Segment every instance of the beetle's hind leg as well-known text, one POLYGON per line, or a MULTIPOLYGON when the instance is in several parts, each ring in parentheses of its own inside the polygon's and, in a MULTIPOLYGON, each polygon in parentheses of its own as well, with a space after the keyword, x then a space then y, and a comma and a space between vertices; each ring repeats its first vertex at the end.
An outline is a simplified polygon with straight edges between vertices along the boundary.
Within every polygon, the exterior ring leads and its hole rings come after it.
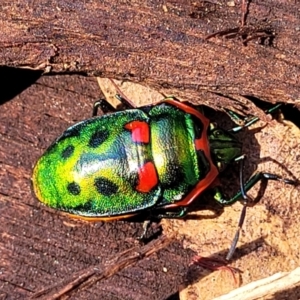
POLYGON ((103 113, 103 114, 115 112, 118 111, 105 99, 100 99, 96 101, 93 106, 92 117, 93 117, 97 116, 99 107, 103 113))
MULTIPOLYGON (((98 111, 99 107, 103 113, 103 114, 112 113, 119 111, 118 109, 117 109, 113 106, 105 99, 99 99, 94 103, 93 108, 92 116, 94 117, 97 116, 98 111)), ((121 102, 125 109, 128 109, 135 108, 135 107, 131 101, 118 94, 116 94, 115 97, 121 102)))
POLYGON ((151 214, 149 220, 144 221, 143 226, 143 231, 140 237, 139 238, 140 240, 144 240, 147 235, 148 231, 149 228, 152 222, 156 220, 160 220, 163 218, 182 218, 187 214, 188 210, 188 208, 186 207, 179 207, 179 208, 172 210, 164 210, 163 208, 159 209, 160 211, 161 209, 162 213, 156 214, 157 210, 154 210, 151 214))
POLYGON ((162 213, 158 214, 157 217, 158 218, 160 219, 165 218, 183 218, 188 212, 188 208, 186 207, 178 207, 178 208, 167 210, 169 209, 162 210, 162 213))
POLYGON ((128 99, 124 97, 119 94, 116 94, 115 97, 117 99, 122 103, 125 109, 132 109, 137 107, 128 99))
POLYGON ((146 238, 146 237, 150 226, 152 222, 151 220, 147 220, 143 222, 143 230, 142 234, 137 238, 142 241, 146 238))

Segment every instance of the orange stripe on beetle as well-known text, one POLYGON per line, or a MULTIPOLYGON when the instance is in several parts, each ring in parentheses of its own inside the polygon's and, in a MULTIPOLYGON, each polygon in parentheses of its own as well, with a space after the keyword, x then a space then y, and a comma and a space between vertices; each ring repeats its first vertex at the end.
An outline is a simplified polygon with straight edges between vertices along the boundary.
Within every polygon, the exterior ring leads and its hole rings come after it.
POLYGON ((127 130, 131 131, 132 136, 132 140, 135 142, 149 143, 150 137, 150 131, 148 123, 147 123, 143 121, 133 121, 128 123, 124 126, 127 130))

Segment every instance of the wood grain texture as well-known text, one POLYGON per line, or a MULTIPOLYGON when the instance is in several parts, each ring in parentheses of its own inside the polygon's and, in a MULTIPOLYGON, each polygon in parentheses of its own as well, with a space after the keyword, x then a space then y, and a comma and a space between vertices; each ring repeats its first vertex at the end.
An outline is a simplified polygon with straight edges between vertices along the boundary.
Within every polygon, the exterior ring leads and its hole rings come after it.
POLYGON ((241 22, 241 4, 228 5, 229 1, 190 1, 174 0, 163 3, 159 0, 151 1, 88 1, 76 2, 68 1, 43 1, 35 2, 23 1, 3 2, 0 12, 2 30, 0 36, 0 52, 1 64, 11 66, 32 68, 46 72, 80 72, 90 75, 123 79, 143 83, 164 93, 176 95, 192 102, 199 98, 205 103, 215 107, 232 106, 241 110, 253 112, 247 97, 253 97, 272 102, 282 101, 292 103, 299 107, 299 73, 300 69, 299 48, 299 3, 292 1, 251 1, 245 25, 233 39, 219 36, 209 39, 204 39, 211 33, 239 27, 241 22), (268 32, 272 37, 268 39, 254 38, 244 46, 242 41, 261 32, 268 32))
MULTIPOLYGON (((58 284, 92 266, 98 266, 112 260, 125 250, 133 248, 142 229, 141 224, 132 222, 88 223, 70 219, 40 205, 31 192, 30 183, 32 168, 38 158, 54 139, 69 126, 90 116, 92 103, 101 95, 94 75, 141 83, 163 93, 195 103, 208 105, 218 109, 224 106, 234 108, 242 113, 254 113, 266 121, 266 116, 251 101, 256 98, 270 102, 287 102, 299 109, 299 76, 300 72, 299 39, 300 4, 294 1, 251 1, 245 26, 240 28, 241 6, 236 0, 234 6, 228 6, 229 1, 134 1, 10 1, 3 0, 0 9, 1 26, 0 39, 0 71, 0 223, 0 299, 24 299, 45 288, 58 284), (233 38, 218 35, 207 40, 208 34, 234 28, 239 28, 233 38), (262 39, 254 35, 259 32, 272 33, 272 38, 262 39), (242 41, 254 36, 245 46, 242 41), (42 74, 59 75, 38 77, 42 74)), ((173 236, 176 231, 178 236, 171 244, 147 258, 142 258, 133 265, 119 271, 113 276, 86 288, 76 289, 71 295, 71 299, 166 299, 195 282, 202 282, 202 287, 187 293, 209 298, 223 294, 221 282, 197 266, 189 266, 194 253, 206 255, 213 253, 224 257, 235 231, 240 210, 240 206, 226 209, 218 219, 214 216, 199 220, 175 221, 163 221, 164 234, 173 236)), ((249 212, 239 248, 233 262, 234 266, 243 270, 242 282, 247 283, 280 271, 289 271, 299 266, 299 188, 287 188, 282 185, 271 184, 264 196, 263 202, 249 212)), ((246 177, 258 168, 299 179, 299 129, 278 124, 266 123, 269 130, 241 134, 247 156, 246 177)), ((234 168, 222 178, 230 193, 239 186, 234 168)), ((232 278, 224 280, 220 281, 229 285, 229 290, 235 288, 232 278)), ((147 104, 143 95, 140 104, 147 104)), ((223 124, 223 118, 216 117, 217 121, 223 124)))
MULTIPOLYGON (((142 233, 142 223, 126 222, 91 223, 71 219, 39 204, 32 191, 30 180, 34 163, 42 153, 56 137, 70 125, 91 115, 92 104, 99 95, 99 88, 95 80, 80 76, 53 76, 41 78, 12 100, 1 104, 0 115, 0 219, 1 224, 0 233, 0 299, 26 299, 41 290, 57 285, 61 289, 65 288, 64 282, 72 280, 78 274, 89 268, 116 268, 118 263, 107 264, 117 258, 122 259, 121 252, 132 249, 134 255, 141 248, 141 253, 133 265, 116 271, 113 277, 104 278, 88 288, 72 290, 72 299, 165 299, 178 291, 181 284, 186 284, 202 277, 200 269, 192 277, 188 275, 189 266, 193 252, 184 250, 180 241, 171 239, 169 245, 165 244, 160 251, 156 250, 147 258, 143 253, 143 246, 135 239, 142 233), (68 102, 74 104, 69 107, 68 102)), ((13 78, 17 82, 22 79, 15 72, 13 78)), ((43 295, 46 299, 56 299, 50 297, 51 293, 47 296, 43 295)), ((156 245, 146 251, 155 250, 156 245)))

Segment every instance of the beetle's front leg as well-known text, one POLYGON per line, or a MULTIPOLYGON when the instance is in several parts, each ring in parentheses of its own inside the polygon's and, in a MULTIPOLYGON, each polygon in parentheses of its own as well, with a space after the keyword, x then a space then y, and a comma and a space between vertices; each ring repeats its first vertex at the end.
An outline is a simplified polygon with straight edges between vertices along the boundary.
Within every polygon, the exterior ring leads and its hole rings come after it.
MULTIPOLYGON (((258 117, 252 116, 251 115, 243 117, 239 115, 233 111, 229 109, 224 108, 225 111, 234 122, 242 123, 242 125, 238 126, 235 127, 228 131, 235 133, 239 132, 243 129, 248 127, 256 123, 259 119, 258 117)), ((280 103, 273 106, 269 109, 265 111, 265 114, 271 114, 276 111, 283 105, 280 103)))
MULTIPOLYGON (((244 184, 243 183, 242 177, 240 177, 241 184, 241 188, 232 198, 228 199, 224 198, 220 188, 214 187, 215 192, 214 199, 218 202, 223 205, 230 205, 239 200, 242 199, 244 200, 244 204, 239 221, 237 230, 229 251, 227 255, 226 260, 230 260, 235 250, 240 234, 243 223, 245 218, 246 212, 246 207, 253 206, 256 202, 248 200, 252 198, 249 198, 245 193, 250 190, 256 183, 262 180, 274 180, 283 182, 286 184, 295 185, 299 185, 299 181, 289 180, 291 179, 286 179, 274 174, 260 172, 255 174, 244 184)), ((241 174, 242 176, 242 171, 241 174)))
MULTIPOLYGON (((294 185, 298 185, 299 183, 298 181, 282 178, 279 176, 274 174, 268 173, 259 172, 255 174, 245 183, 244 187, 244 191, 246 192, 250 190, 255 184, 262 180, 274 180, 283 182, 286 184, 294 185)), ((214 198, 216 201, 223 205, 230 205, 243 198, 242 190, 240 190, 232 197, 228 199, 224 198, 224 197, 219 187, 215 187, 214 190, 215 191, 214 198)), ((247 203, 247 206, 251 206, 251 203, 247 203)), ((254 204, 256 203, 252 203, 252 205, 254 204)))
POLYGON ((222 191, 220 187, 215 187, 213 188, 214 194, 214 199, 219 203, 224 206, 230 205, 234 203, 241 198, 241 194, 242 195, 240 191, 235 194, 232 198, 228 199, 225 198, 222 191))

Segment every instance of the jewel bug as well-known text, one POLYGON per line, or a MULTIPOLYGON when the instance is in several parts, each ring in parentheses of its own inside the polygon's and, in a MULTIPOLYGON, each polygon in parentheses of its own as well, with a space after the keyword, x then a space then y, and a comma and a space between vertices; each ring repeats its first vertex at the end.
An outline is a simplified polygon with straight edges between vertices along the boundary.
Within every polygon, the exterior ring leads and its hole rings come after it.
MULTIPOLYGON (((243 165, 244 157, 241 143, 234 134, 258 121, 257 117, 250 116, 243 120, 244 125, 235 127, 228 131, 218 127, 193 106, 179 101, 173 97, 165 98, 161 103, 137 108, 123 96, 116 96, 125 106, 126 110, 116 111, 105 99, 95 102, 93 109, 92 118, 84 120, 70 127, 58 137, 40 158, 34 168, 32 180, 34 192, 39 200, 50 207, 87 220, 102 220, 107 221, 127 218, 148 211, 150 218, 182 218, 187 214, 189 205, 206 189, 213 187, 215 200, 222 205, 230 205, 239 200, 243 200, 243 206, 238 229, 227 258, 231 258, 236 246, 247 208, 251 202, 246 193, 260 180, 275 180, 294 185, 298 184, 296 180, 285 179, 273 174, 260 172, 255 174, 245 183, 243 177, 243 165), (224 198, 219 187, 214 186, 218 176, 228 165, 235 162, 240 162, 240 190, 230 199, 224 198), (96 115, 100 107, 104 114, 100 117, 96 115)), ((226 112, 234 119, 240 118, 230 110, 226 112)), ((266 113, 271 113, 279 107, 278 104, 266 113)), ((150 222, 146 221, 144 235, 150 222)))

